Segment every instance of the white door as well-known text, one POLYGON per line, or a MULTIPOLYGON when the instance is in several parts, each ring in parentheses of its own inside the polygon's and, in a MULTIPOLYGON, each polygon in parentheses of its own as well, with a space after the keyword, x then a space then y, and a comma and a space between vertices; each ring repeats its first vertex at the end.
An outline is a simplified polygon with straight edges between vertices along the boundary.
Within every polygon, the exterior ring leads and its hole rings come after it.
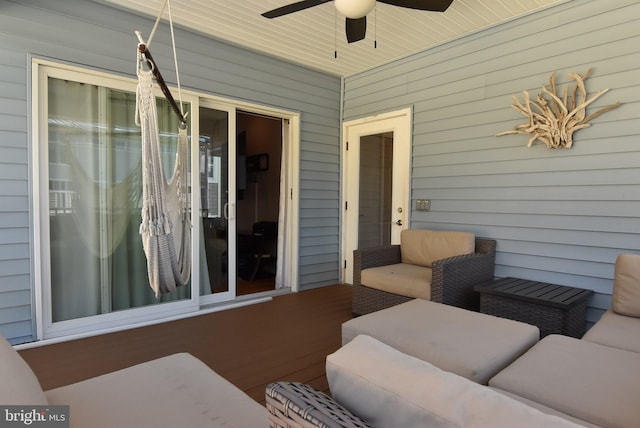
POLYGON ((400 243, 400 232, 408 227, 409 211, 410 207, 409 194, 411 155, 411 108, 362 119, 345 122, 343 130, 344 161, 343 166, 343 239, 342 250, 344 259, 342 281, 349 284, 353 283, 353 250, 361 248, 400 243))

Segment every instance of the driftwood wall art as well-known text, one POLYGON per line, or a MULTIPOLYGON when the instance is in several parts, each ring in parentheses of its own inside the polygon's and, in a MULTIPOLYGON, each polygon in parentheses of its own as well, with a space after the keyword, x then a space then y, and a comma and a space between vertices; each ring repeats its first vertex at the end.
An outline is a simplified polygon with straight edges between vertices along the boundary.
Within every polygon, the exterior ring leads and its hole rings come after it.
POLYGON ((573 73, 569 73, 568 77, 576 83, 569 100, 569 87, 565 87, 562 96, 558 95, 555 80, 555 71, 550 78, 550 89, 542 85, 542 92, 538 94, 537 101, 531 100, 528 92, 524 91, 524 103, 520 102, 517 97, 513 96, 515 103, 511 106, 523 115, 528 118, 528 122, 517 126, 512 130, 499 133, 497 136, 512 134, 527 134, 531 136, 526 147, 530 147, 535 140, 540 140, 549 148, 571 148, 573 143, 573 132, 591 126, 589 122, 596 117, 619 106, 619 102, 603 108, 587 116, 586 108, 610 89, 602 89, 588 100, 585 81, 591 73, 591 67, 583 76, 573 73))

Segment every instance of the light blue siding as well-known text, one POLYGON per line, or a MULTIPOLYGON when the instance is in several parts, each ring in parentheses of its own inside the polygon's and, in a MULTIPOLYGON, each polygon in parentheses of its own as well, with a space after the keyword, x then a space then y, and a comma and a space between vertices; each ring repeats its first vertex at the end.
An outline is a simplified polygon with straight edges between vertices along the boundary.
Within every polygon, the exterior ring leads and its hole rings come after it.
POLYGON ((30 340, 32 333, 32 305, 30 263, 29 186, 29 168, 27 104, 27 56, 19 51, 7 48, 0 43, 0 319, 1 333, 15 342, 30 340))
MULTIPOLYGON (((31 79, 30 61, 32 57, 49 59, 135 78, 136 29, 148 36, 156 17, 144 17, 108 6, 102 3, 84 0, 33 0, 3 1, 0 14, 0 333, 16 343, 34 339, 32 291, 36 285, 33 278, 31 253, 33 226, 30 216, 30 107, 28 89, 31 79)), ((339 78, 215 40, 184 29, 176 29, 176 39, 182 86, 199 92, 301 113, 300 178, 300 232, 299 281, 301 289, 336 283, 339 279, 338 260, 339 214, 339 108, 341 83, 339 78), (322 211, 318 210, 317 201, 321 201, 322 211)), ((169 84, 175 84, 170 35, 167 26, 160 26, 151 47, 158 64, 165 64, 163 75, 169 84)))
POLYGON ((640 30, 640 3, 630 0, 593 1, 579 0, 566 2, 345 79, 345 120, 414 106, 411 182, 412 199, 431 199, 431 212, 411 211, 411 228, 460 229, 498 240, 496 276, 514 276, 592 289, 596 292, 589 302, 588 319, 592 323, 609 307, 615 257, 622 252, 640 253, 640 30), (555 70, 560 87, 568 83, 568 72, 584 73, 591 66, 594 70, 586 85, 590 95, 605 87, 611 90, 589 107, 591 112, 620 100, 622 106, 593 120, 593 127, 576 132, 572 150, 551 150, 538 143, 527 149, 527 135, 494 136, 527 120, 510 108, 513 94, 522 100, 522 90, 528 90, 534 98, 555 70))

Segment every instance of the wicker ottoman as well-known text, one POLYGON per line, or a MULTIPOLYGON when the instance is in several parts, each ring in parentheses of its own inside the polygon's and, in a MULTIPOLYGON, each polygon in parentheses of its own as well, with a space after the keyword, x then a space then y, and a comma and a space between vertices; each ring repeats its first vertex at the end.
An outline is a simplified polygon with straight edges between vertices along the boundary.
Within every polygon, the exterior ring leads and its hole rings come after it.
POLYGON ((539 341, 539 329, 532 325, 496 317, 421 299, 416 299, 396 306, 349 320, 342 325, 342 345, 346 344, 358 335, 363 334, 373 337, 402 352, 424 360, 444 370, 452 372, 481 384, 487 384, 488 380, 539 341))

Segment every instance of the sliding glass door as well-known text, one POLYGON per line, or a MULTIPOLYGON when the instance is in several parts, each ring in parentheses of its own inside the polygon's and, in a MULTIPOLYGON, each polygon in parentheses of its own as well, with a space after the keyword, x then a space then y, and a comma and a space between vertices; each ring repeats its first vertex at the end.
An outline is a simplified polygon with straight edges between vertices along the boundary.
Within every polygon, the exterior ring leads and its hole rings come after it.
MULTIPOLYGON (((297 260, 297 200, 293 198, 297 182, 299 115, 268 109, 256 109, 256 114, 279 117, 268 141, 278 141, 278 156, 273 154, 269 165, 267 150, 256 146, 251 153, 243 137, 246 129, 238 135, 236 104, 183 92, 183 99, 189 120, 190 163, 188 172, 192 242, 191 283, 158 298, 149 284, 146 259, 140 234, 142 202, 142 164, 141 131, 136 124, 136 80, 41 60, 33 61, 33 153, 34 273, 37 338, 45 339, 126 327, 196 312, 204 305, 232 300, 237 297, 238 244, 238 201, 259 201, 257 183, 266 183, 267 170, 274 173, 275 184, 263 199, 276 206, 273 217, 266 218, 266 206, 243 207, 246 228, 265 221, 278 225, 281 241, 269 256, 278 260, 281 286, 296 289, 296 263, 284 264, 288 260, 297 260), (247 154, 261 160, 248 174, 247 154)), ((176 158, 179 122, 159 89, 156 95, 161 159, 166 181, 170 182, 176 158)), ((250 262, 267 260, 253 245, 257 239, 252 239, 247 252, 250 262)), ((252 136, 262 135, 261 127, 255 127, 252 136)), ((251 263, 252 273, 263 264, 251 263)))
MULTIPOLYGON (((42 327, 45 338, 63 335, 130 322, 132 318, 154 317, 153 312, 177 313, 192 309, 195 303, 191 284, 157 298, 149 285, 146 260, 139 231, 142 204, 141 185, 141 133, 135 123, 136 105, 135 83, 50 67, 40 66, 38 79, 40 194, 39 208, 43 290, 41 298, 43 314, 42 327)), ((162 166, 170 179, 176 157, 178 120, 163 97, 157 97, 162 166)))

